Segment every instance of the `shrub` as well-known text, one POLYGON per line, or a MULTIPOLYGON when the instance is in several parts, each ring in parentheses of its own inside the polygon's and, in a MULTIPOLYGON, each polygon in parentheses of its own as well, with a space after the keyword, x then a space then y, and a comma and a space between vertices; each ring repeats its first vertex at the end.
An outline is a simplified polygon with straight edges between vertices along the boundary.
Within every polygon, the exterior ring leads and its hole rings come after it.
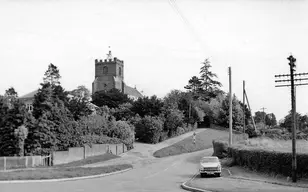
POLYGON ((115 136, 123 141, 123 143, 127 145, 127 147, 131 148, 135 139, 134 127, 126 122, 127 121, 117 121, 115 125, 116 125, 115 136))
MULTIPOLYGON (((234 158, 234 163, 241 166, 245 166, 253 170, 285 175, 286 176, 291 176, 292 170, 292 153, 288 152, 270 151, 262 149, 254 148, 245 148, 240 145, 236 145, 238 146, 233 146, 228 148, 228 156, 234 158)), ((299 177, 307 176, 308 172, 308 166, 307 168, 308 160, 308 154, 303 154, 299 153, 297 156, 297 173, 299 177)))
POLYGON ((127 120, 134 116, 134 113, 131 111, 132 105, 131 103, 126 103, 119 105, 119 107, 114 109, 112 109, 112 114, 116 119, 117 120, 127 120))
POLYGON ((181 126, 182 126, 183 122, 184 116, 183 112, 177 109, 168 109, 166 110, 165 111, 165 116, 164 129, 167 133, 168 131, 168 137, 171 137, 176 135, 177 133, 177 128, 181 126))
POLYGON ((163 130, 163 122, 161 118, 159 117, 146 116, 140 120, 136 125, 135 129, 136 133, 136 138, 137 138, 141 141, 147 143, 158 143, 160 139, 161 133, 163 130))
POLYGON ((117 144, 122 143, 120 139, 116 138, 112 138, 104 135, 89 135, 91 134, 83 136, 82 137, 85 142, 86 145, 87 143, 90 147, 92 144, 117 144))
POLYGON ((167 139, 168 139, 168 132, 163 131, 163 133, 162 131, 159 139, 159 142, 161 142, 167 139))
POLYGON ((223 158, 228 156, 228 143, 227 141, 217 140, 213 140, 212 142, 213 146, 213 150, 214 150, 213 156, 217 156, 219 158, 223 158))
POLYGON ((185 133, 185 129, 181 127, 178 127, 177 130, 177 135, 181 135, 185 133))
POLYGON ((247 126, 247 127, 245 131, 245 133, 247 133, 249 137, 249 138, 253 138, 261 135, 260 134, 257 130, 256 132, 255 130, 251 124, 250 124, 248 125, 247 126))

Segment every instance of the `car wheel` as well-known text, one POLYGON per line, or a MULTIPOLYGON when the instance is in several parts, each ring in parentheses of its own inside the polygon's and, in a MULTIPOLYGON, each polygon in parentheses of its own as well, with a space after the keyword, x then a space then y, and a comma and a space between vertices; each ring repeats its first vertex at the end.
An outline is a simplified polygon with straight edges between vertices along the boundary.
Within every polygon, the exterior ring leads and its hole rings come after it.
POLYGON ((216 175, 217 177, 221 177, 221 173, 217 173, 216 175))
POLYGON ((200 177, 203 178, 205 176, 204 173, 200 173, 200 177))

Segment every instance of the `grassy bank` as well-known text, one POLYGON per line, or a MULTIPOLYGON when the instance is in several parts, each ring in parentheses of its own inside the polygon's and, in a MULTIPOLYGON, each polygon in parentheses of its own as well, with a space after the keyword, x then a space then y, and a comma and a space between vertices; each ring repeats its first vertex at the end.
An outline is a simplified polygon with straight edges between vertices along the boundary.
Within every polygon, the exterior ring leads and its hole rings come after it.
POLYGON ((87 176, 94 175, 98 175, 123 170, 130 168, 132 168, 132 165, 128 164, 124 164, 120 165, 116 165, 103 167, 85 168, 78 167, 72 168, 68 168, 62 167, 51 169, 44 169, 24 170, 20 171, 4 172, 0 172, 0 180, 31 180, 52 179, 69 178, 87 176))
MULTIPOLYGON (((184 153, 188 153, 197 151, 207 149, 212 147, 212 140, 215 139, 227 140, 228 138, 228 129, 221 128, 217 128, 215 127, 214 129, 210 128, 202 132, 196 134, 196 142, 194 145, 193 140, 193 136, 191 136, 170 146, 161 149, 157 151, 153 154, 154 156, 159 158, 169 156, 176 155, 184 153)), ((234 140, 237 140, 236 134, 234 134, 234 140)))

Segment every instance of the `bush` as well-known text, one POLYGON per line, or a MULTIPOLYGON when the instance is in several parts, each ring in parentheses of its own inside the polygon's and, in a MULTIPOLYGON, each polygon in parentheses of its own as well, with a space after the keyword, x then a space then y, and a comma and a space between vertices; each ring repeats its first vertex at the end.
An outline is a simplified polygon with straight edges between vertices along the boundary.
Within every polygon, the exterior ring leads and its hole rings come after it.
MULTIPOLYGON (((228 156, 234 158, 234 163, 241 166, 245 166, 251 169, 251 170, 267 172, 278 174, 281 174, 287 176, 292 176, 292 153, 288 152, 270 151, 262 149, 254 148, 245 148, 239 145, 237 146, 233 146, 228 148, 228 156)), ((299 177, 303 177, 308 175, 308 166, 307 168, 308 160, 308 154, 297 154, 297 173, 299 177)))
POLYGON ((168 139, 168 132, 163 131, 160 136, 159 142, 161 142, 167 139, 168 139))
POLYGON ((127 121, 117 121, 115 125, 116 127, 116 129, 114 133, 116 137, 122 140, 124 144, 126 144, 128 148, 132 147, 133 143, 135 139, 134 127, 126 122, 127 121))
POLYGON ((185 129, 181 127, 178 127, 177 130, 177 135, 181 135, 185 133, 185 129))
POLYGON ((178 134, 177 129, 177 128, 181 126, 182 126, 183 122, 184 116, 183 112, 177 109, 168 109, 166 110, 165 111, 165 116, 164 129, 167 133, 168 131, 168 137, 172 137, 178 134))
POLYGON ((82 136, 82 137, 86 144, 89 144, 87 145, 92 146, 92 144, 117 144, 122 143, 120 139, 116 138, 112 138, 104 135, 84 135, 86 136, 82 136))
POLYGON ((217 156, 219 158, 223 158, 228 156, 228 143, 227 141, 217 140, 213 140, 212 142, 213 146, 213 150, 214 150, 213 156, 217 156))
POLYGON ((131 103, 125 103, 118 106, 120 107, 116 108, 115 108, 111 110, 112 114, 116 119, 117 120, 127 120, 134 116, 134 113, 131 111, 132 105, 131 103))
POLYGON ((260 136, 260 134, 257 130, 257 133, 251 124, 250 124, 248 125, 247 126, 247 127, 245 131, 245 133, 247 133, 250 139, 251 138, 252 138, 260 136))
POLYGON ((141 141, 147 143, 158 143, 160 139, 161 135, 161 133, 163 130, 163 123, 164 123, 160 117, 145 116, 145 117, 140 120, 136 125, 135 129, 136 133, 136 138, 137 138, 141 141))

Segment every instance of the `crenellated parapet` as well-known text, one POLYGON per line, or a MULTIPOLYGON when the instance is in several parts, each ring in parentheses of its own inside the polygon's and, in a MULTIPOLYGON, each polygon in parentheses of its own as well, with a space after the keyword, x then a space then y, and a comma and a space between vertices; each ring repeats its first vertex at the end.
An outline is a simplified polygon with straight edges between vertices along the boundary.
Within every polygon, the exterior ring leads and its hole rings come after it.
POLYGON ((99 65, 114 64, 122 64, 123 66, 124 62, 124 61, 119 59, 116 57, 112 58, 114 59, 103 59, 105 60, 99 59, 101 60, 95 59, 95 65, 99 65))

